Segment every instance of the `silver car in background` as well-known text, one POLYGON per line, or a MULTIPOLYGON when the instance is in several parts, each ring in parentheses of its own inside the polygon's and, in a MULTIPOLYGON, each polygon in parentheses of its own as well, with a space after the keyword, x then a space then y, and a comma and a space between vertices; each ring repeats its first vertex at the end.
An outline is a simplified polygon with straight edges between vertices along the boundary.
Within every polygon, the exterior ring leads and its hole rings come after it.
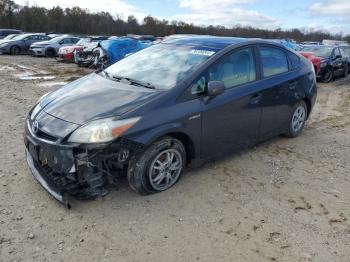
POLYGON ((51 39, 51 38, 44 34, 33 34, 27 33, 29 34, 22 34, 17 36, 13 38, 0 43, 0 53, 15 55, 21 54, 24 53, 28 53, 30 47, 33 43, 51 39))
POLYGON ((59 49, 63 46, 67 46, 76 44, 80 39, 80 38, 72 36, 60 36, 52 39, 48 41, 39 42, 35 43, 30 46, 30 53, 34 55, 35 56, 43 56, 52 57, 57 56, 59 49))

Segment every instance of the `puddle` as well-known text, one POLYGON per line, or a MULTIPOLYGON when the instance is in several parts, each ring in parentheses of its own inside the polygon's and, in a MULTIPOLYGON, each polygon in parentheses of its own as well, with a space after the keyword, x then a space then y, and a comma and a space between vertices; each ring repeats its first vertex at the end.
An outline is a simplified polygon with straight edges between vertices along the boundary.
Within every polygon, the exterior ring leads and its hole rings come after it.
POLYGON ((47 75, 42 75, 35 73, 28 72, 24 72, 24 73, 14 75, 17 77, 21 80, 51 80, 56 78, 55 76, 47 75))
POLYGON ((42 87, 51 87, 58 86, 62 86, 68 83, 66 82, 61 82, 47 81, 49 82, 40 83, 39 86, 42 87))
POLYGON ((15 68, 8 66, 0 66, 0 71, 13 70, 17 70, 15 68))
POLYGON ((29 69, 27 66, 21 65, 20 64, 16 66, 20 67, 18 68, 25 69, 29 69))

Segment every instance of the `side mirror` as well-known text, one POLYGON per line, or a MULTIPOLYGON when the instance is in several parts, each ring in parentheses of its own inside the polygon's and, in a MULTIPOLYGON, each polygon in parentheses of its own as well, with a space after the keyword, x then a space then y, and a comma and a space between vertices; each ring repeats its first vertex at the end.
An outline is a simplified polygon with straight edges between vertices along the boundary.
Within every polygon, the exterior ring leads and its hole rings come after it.
POLYGON ((225 92, 225 86, 223 82, 221 81, 209 81, 208 86, 208 92, 207 90, 208 96, 212 98, 217 96, 225 92))

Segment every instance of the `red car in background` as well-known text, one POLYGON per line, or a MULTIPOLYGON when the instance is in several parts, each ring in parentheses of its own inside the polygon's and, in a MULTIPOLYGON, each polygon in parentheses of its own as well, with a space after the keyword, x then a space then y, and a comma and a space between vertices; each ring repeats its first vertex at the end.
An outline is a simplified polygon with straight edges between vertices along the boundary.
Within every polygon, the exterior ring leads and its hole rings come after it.
POLYGON ((92 42, 105 40, 109 38, 107 37, 89 37, 87 38, 83 38, 80 40, 74 45, 61 47, 58 52, 58 60, 63 61, 69 62, 73 62, 74 60, 74 52, 77 51, 82 51, 86 45, 87 47, 87 45, 92 42))
POLYGON ((311 52, 299 51, 298 53, 300 54, 309 60, 313 65, 315 69, 316 76, 318 76, 320 72, 321 68, 321 58, 318 57, 314 55, 315 54, 311 52))

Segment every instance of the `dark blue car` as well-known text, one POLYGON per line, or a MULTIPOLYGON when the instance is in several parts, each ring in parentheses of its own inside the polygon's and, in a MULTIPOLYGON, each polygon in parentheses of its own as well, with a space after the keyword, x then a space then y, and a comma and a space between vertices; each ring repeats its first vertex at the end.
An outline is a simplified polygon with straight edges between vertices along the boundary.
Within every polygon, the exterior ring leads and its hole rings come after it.
POLYGON ((25 141, 27 161, 34 176, 57 200, 68 205, 65 197, 66 193, 82 198, 93 198, 106 194, 109 187, 117 183, 120 177, 126 175, 132 189, 142 194, 150 194, 168 189, 178 181, 186 166, 196 167, 207 161, 221 156, 226 153, 241 149, 281 134, 294 138, 300 134, 316 100, 316 85, 314 67, 306 59, 276 43, 260 40, 204 36, 194 36, 168 40, 131 55, 100 72, 88 75, 44 96, 29 113, 25 126, 25 141))
POLYGON ((335 46, 315 45, 303 46, 303 51, 310 52, 321 59, 321 62, 319 75, 321 82, 327 83, 331 81, 335 77, 342 76, 347 77, 349 70, 349 60, 348 56, 342 47, 335 46))

